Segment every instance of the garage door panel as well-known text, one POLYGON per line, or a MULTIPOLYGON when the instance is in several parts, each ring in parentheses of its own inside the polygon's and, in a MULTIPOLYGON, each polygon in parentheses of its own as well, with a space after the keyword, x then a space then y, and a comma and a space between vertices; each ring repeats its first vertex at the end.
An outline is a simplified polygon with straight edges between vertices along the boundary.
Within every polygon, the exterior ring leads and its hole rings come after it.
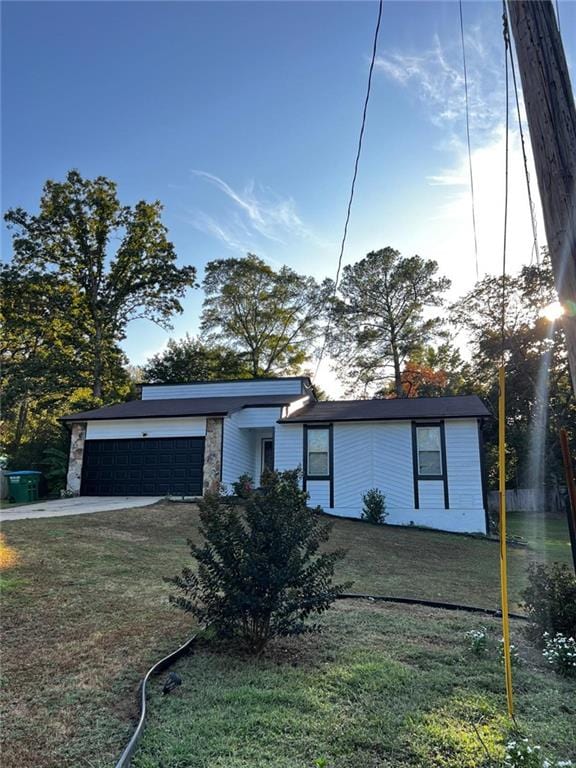
POLYGON ((186 495, 201 495, 204 451, 204 437, 191 438, 88 440, 85 444, 81 494, 86 495, 186 495))

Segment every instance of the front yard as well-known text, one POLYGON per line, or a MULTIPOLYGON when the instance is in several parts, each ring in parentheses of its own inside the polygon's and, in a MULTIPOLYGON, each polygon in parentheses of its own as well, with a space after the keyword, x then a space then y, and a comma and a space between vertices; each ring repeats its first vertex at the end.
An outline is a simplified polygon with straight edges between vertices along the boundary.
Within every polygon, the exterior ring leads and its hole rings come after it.
MULTIPOLYGON (((341 603, 326 616, 323 636, 276 645, 261 663, 204 651, 181 663, 186 683, 178 693, 155 703, 150 727, 138 759, 138 766, 266 765, 307 766, 326 757, 329 766, 452 766, 435 758, 440 722, 446 718, 457 737, 468 740, 470 713, 490 719, 503 712, 501 676, 497 661, 468 663, 462 633, 481 624, 498 627, 482 617, 407 607, 341 603)), ((70 766, 112 766, 129 735, 136 711, 135 692, 140 676, 160 655, 172 649, 193 631, 189 618, 167 606, 168 587, 161 577, 177 573, 188 559, 186 538, 197 536, 197 511, 193 505, 162 503, 151 507, 73 517, 9 522, 2 527, 9 545, 15 549, 20 561, 5 574, 2 617, 2 763, 5 768, 51 768, 70 766)), ((331 545, 350 550, 338 576, 355 580, 353 591, 418 597, 498 608, 498 547, 495 542, 428 531, 373 526, 342 520, 335 523, 331 545)), ((520 715, 537 741, 550 744, 562 756, 569 757, 567 730, 576 713, 568 684, 543 669, 535 657, 517 676, 520 715)), ((510 549, 511 595, 517 601, 530 549, 510 549)), ((521 643, 517 623, 513 642, 521 643)))

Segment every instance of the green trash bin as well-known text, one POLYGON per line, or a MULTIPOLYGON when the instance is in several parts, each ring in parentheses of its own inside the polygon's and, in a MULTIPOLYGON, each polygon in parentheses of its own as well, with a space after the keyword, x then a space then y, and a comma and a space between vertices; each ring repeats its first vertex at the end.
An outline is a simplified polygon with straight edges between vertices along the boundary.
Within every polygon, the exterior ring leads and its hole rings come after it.
POLYGON ((4 473, 7 480, 8 486, 9 501, 23 503, 37 501, 39 497, 39 486, 42 473, 37 471, 10 471, 4 473))

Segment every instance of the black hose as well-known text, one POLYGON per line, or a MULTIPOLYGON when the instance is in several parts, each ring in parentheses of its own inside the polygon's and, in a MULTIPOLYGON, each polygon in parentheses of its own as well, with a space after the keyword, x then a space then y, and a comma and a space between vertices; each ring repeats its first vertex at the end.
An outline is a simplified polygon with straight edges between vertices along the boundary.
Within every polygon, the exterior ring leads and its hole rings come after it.
POLYGON ((182 656, 190 650, 198 638, 199 632, 197 632, 182 645, 177 649, 154 664, 147 672, 141 682, 139 687, 140 715, 138 723, 131 738, 114 768, 128 768, 142 734, 146 716, 146 699, 147 693, 146 689, 149 678, 160 673, 166 669, 182 656))
MULTIPOLYGON (((497 617, 501 617, 503 613, 499 610, 459 604, 425 600, 421 599, 388 596, 350 593, 343 593, 337 596, 337 599, 359 599, 411 605, 417 605, 434 608, 456 611, 461 611, 482 614, 497 617)), ((515 619, 523 621, 529 621, 528 617, 522 614, 513 613, 509 612, 509 617, 515 619)))

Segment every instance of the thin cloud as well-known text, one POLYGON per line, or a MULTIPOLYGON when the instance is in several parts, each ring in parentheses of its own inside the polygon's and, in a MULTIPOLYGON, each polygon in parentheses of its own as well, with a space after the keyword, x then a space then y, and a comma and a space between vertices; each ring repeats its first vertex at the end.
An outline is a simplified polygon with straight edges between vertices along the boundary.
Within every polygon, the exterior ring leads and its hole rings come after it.
POLYGON ((291 198, 282 198, 269 189, 256 185, 254 181, 247 183, 241 191, 235 189, 223 179, 205 171, 194 169, 191 173, 196 177, 205 180, 225 195, 227 199, 233 203, 233 208, 217 218, 197 210, 192 217, 192 224, 203 231, 216 237, 232 249, 237 250, 257 249, 261 238, 286 248, 293 239, 309 241, 318 247, 327 247, 303 221, 297 212, 295 201, 291 198), (220 220, 225 218, 225 224, 220 220))
MULTIPOLYGON (((375 67, 398 86, 409 89, 424 107, 431 122, 448 130, 464 119, 466 108, 461 46, 456 43, 444 44, 436 34, 430 49, 415 54, 407 52, 391 51, 377 58, 375 67)), ((495 64, 495 52, 488 48, 479 27, 472 27, 465 36, 467 63, 469 106, 470 120, 477 132, 485 134, 493 129, 501 119, 503 107, 503 74, 495 64)))

